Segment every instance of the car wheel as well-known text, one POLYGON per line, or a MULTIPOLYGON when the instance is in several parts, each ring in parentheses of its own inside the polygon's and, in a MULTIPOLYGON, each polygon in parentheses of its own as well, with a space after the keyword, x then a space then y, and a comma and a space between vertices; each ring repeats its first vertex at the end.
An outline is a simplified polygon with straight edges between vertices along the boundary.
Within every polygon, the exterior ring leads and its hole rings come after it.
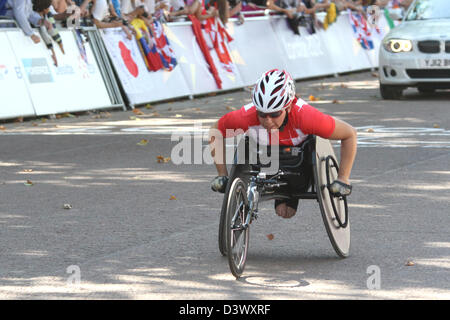
POLYGON ((386 85, 380 84, 380 92, 383 99, 391 100, 395 100, 400 99, 402 95, 403 89, 402 87, 394 86, 390 85, 386 85))
POLYGON ((428 87, 419 87, 417 88, 420 93, 427 94, 431 94, 435 92, 436 90, 436 89, 428 87))

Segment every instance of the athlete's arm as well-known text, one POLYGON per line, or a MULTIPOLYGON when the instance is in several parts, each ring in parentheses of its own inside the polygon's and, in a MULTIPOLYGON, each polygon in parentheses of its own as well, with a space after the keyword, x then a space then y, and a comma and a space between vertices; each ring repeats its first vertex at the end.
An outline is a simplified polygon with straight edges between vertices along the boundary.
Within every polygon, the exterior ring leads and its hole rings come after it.
POLYGON ((334 140, 341 140, 341 149, 339 170, 338 179, 339 180, 347 184, 350 184, 349 179, 352 167, 356 156, 357 146, 357 135, 356 131, 352 126, 345 122, 341 120, 334 118, 335 122, 335 128, 329 139, 334 140))
POLYGON ((226 158, 226 148, 225 141, 223 136, 218 128, 219 121, 216 121, 211 127, 209 133, 209 142, 211 150, 211 156, 213 157, 217 172, 219 176, 228 176, 228 174, 225 160, 226 158))

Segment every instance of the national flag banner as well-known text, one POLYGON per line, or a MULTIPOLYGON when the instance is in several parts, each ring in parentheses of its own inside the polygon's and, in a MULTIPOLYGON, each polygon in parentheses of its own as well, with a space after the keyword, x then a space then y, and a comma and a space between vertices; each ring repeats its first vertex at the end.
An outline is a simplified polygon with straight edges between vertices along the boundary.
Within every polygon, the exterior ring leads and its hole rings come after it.
POLYGON ((233 73, 237 70, 231 58, 229 51, 228 43, 234 40, 230 36, 225 27, 219 18, 215 17, 204 20, 202 23, 202 31, 203 33, 209 48, 214 49, 219 59, 222 68, 229 73, 233 73))
POLYGON ((145 28, 141 25, 133 23, 138 29, 141 33, 136 35, 136 39, 128 40, 121 28, 107 29, 102 29, 101 34, 108 53, 129 101, 132 104, 139 104, 176 97, 187 96, 191 93, 180 67, 175 67, 174 61, 169 59, 168 67, 167 69, 163 62, 164 57, 159 51, 150 32, 153 32, 148 28, 149 33, 145 34, 145 28))
POLYGON ((213 76, 218 88, 222 90, 222 82, 215 64, 210 52, 210 48, 207 43, 202 30, 202 25, 200 21, 193 15, 188 16, 192 23, 192 29, 195 36, 197 42, 209 67, 210 71, 213 76))
MULTIPOLYGON (((374 44, 372 36, 372 31, 365 18, 361 14, 355 13, 348 9, 348 14, 350 23, 352 27, 356 39, 361 45, 364 49, 369 50, 374 49, 374 44)), ((376 32, 380 32, 377 29, 376 32)))
POLYGON ((136 33, 135 37, 140 51, 144 60, 146 66, 149 71, 157 71, 163 69, 164 67, 162 60, 158 52, 152 36, 144 21, 137 18, 132 20, 130 24, 134 29, 136 33))
POLYGON ((154 42, 155 40, 155 45, 158 51, 162 58, 162 62, 166 70, 171 71, 177 64, 177 62, 175 54, 171 47, 168 39, 164 32, 163 26, 160 21, 154 20, 152 27, 154 42))

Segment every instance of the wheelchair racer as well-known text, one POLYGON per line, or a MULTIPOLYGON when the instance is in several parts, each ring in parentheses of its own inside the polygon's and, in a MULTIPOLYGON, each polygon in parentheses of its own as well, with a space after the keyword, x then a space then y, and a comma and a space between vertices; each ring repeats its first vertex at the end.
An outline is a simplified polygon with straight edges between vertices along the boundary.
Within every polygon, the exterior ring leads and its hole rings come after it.
MULTIPOLYGON (((355 159, 357 146, 357 137, 356 130, 350 125, 343 121, 321 112, 309 105, 301 99, 296 98, 294 81, 288 72, 284 70, 273 69, 264 73, 254 86, 252 94, 252 102, 237 110, 229 112, 220 118, 210 129, 210 143, 219 142, 214 145, 222 145, 224 149, 218 152, 213 147, 211 151, 218 174, 210 184, 213 191, 224 193, 228 182, 228 173, 225 161, 226 157, 224 138, 231 137, 233 132, 240 129, 246 132, 250 129, 265 129, 268 136, 264 139, 269 145, 270 134, 278 129, 279 146, 298 146, 311 134, 327 139, 336 140, 341 140, 341 149, 339 171, 337 179, 331 184, 331 191, 336 195, 350 195, 352 187, 349 180, 352 167, 355 159)), ((276 214, 284 218, 290 218, 296 214, 299 199, 290 199, 288 200, 275 200, 275 208, 276 214)), ((257 138, 261 141, 261 137, 257 138)))

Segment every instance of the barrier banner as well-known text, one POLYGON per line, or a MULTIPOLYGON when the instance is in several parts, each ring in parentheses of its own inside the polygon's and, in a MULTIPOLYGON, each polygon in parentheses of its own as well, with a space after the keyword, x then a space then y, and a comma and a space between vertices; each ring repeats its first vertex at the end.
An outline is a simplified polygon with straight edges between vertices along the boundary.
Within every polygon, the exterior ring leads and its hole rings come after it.
MULTIPOLYGON (((185 80, 179 64, 173 66, 171 71, 164 70, 152 71, 147 68, 147 62, 138 45, 137 39, 128 40, 120 27, 113 29, 105 29, 101 31, 101 35, 116 71, 129 101, 132 105, 184 96, 188 96, 192 93, 185 80)), ((174 49, 175 57, 181 57, 174 49)))
POLYGON ((336 73, 353 71, 367 69, 371 67, 370 63, 367 56, 367 52, 362 47, 355 37, 354 32, 349 22, 349 18, 346 13, 341 13, 336 22, 328 28, 328 29, 323 35, 327 40, 330 54, 329 59, 333 59, 333 63, 336 67, 336 73))
POLYGON ((48 51, 44 43, 35 44, 20 31, 10 31, 6 32, 9 41, 14 44, 13 49, 15 55, 19 62, 20 68, 26 82, 36 115, 42 115, 87 110, 108 107, 112 104, 91 49, 89 43, 84 44, 85 57, 81 54, 76 40, 73 31, 66 30, 60 32, 65 53, 64 55, 58 45, 54 50, 58 65, 56 66, 49 50, 48 51))
POLYGON ((247 18, 244 24, 237 26, 231 21, 227 23, 227 30, 234 40, 229 45, 231 50, 230 53, 236 66, 241 76, 245 86, 253 85, 258 78, 265 72, 275 68, 288 70, 288 66, 285 57, 285 53, 281 47, 277 39, 278 36, 272 27, 270 22, 267 17, 247 18))
POLYGON ((272 17, 271 24, 276 34, 279 45, 283 50, 283 57, 286 61, 288 70, 294 79, 298 79, 325 75, 334 74, 337 69, 330 57, 333 54, 329 52, 329 44, 324 36, 326 32, 322 30, 318 30, 314 33, 310 33, 305 27, 299 27, 300 35, 294 33, 288 26, 286 19, 279 19, 272 17))
POLYGON ((0 108, 0 119, 4 119, 25 116, 32 116, 36 114, 30 98, 28 92, 24 78, 24 74, 15 56, 5 32, 0 32, 0 97, 1 101, 0 108))

